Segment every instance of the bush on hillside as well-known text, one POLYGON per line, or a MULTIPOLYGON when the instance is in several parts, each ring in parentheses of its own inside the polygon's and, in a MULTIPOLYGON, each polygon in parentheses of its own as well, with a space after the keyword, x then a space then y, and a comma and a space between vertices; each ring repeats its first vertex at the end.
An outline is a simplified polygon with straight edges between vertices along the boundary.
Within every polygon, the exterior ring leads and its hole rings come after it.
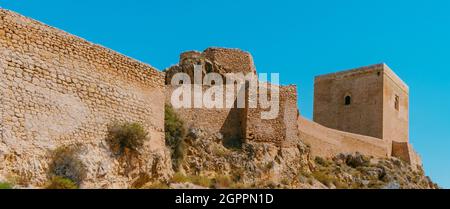
POLYGON ((114 122, 108 126, 108 130, 107 141, 113 151, 117 154, 123 154, 127 149, 133 152, 137 152, 143 146, 145 141, 148 140, 148 133, 143 126, 139 123, 133 122, 134 123, 126 122, 122 123, 114 122))

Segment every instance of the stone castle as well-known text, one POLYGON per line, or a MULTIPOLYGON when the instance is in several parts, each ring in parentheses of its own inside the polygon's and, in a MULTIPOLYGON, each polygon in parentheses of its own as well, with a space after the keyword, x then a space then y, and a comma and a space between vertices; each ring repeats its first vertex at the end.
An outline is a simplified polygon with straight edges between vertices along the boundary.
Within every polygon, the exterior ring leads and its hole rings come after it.
MULTIPOLYGON (((149 131, 150 140, 145 144, 142 159, 137 172, 147 171, 153 176, 171 175, 165 171, 170 170, 170 156, 164 142, 164 105, 169 102, 174 87, 169 85, 171 76, 178 72, 193 73, 194 64, 201 64, 204 73, 215 72, 221 74, 233 72, 256 73, 251 54, 237 49, 209 48, 202 52, 190 51, 181 54, 179 63, 163 71, 57 29, 7 10, 0 9, 0 88, 1 92, 0 153, 0 176, 14 173, 26 176, 39 183, 44 182, 48 152, 60 146, 81 143, 86 147, 83 160, 88 164, 89 170, 88 178, 92 187, 101 187, 107 184, 126 185, 130 180, 129 176, 117 175, 123 172, 118 162, 111 158, 104 141, 108 123, 114 120, 140 122, 149 131)), ((420 165, 421 161, 409 142, 408 128, 408 87, 385 63, 371 66, 315 77, 314 120, 310 121, 301 116, 297 106, 297 91, 294 85, 280 86, 280 111, 276 119, 262 120, 259 115, 265 108, 189 108, 176 110, 188 127, 198 127, 223 136, 224 143, 272 143, 278 146, 288 146, 298 139, 309 145, 313 156, 330 157, 340 153, 353 153, 357 152, 376 157, 397 157, 413 165, 420 165)))

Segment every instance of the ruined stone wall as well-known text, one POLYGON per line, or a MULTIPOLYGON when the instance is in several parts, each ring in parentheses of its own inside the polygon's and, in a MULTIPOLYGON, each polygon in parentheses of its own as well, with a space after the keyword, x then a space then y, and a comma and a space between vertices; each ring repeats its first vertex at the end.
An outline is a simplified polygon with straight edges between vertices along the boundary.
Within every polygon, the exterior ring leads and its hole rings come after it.
MULTIPOLYGON (((206 130, 211 133, 220 133, 223 137, 224 142, 229 141, 264 142, 274 143, 280 145, 283 143, 294 142, 298 139, 297 116, 298 118, 297 99, 296 86, 280 86, 280 96, 279 111, 277 117, 273 119, 261 119, 261 111, 267 111, 270 109, 264 109, 259 106, 256 108, 236 108, 236 98, 232 98, 234 101, 234 108, 179 108, 175 110, 185 123, 187 128, 201 128, 206 130)), ((170 105, 172 93, 177 86, 166 86, 166 102, 170 105)), ((204 86, 203 93, 210 87, 204 86)), ((192 93, 192 100, 194 96, 192 93)))
POLYGON ((171 172, 163 170, 170 168, 169 156, 164 147, 164 75, 150 66, 51 27, 9 11, 0 9, 0 73, 1 107, 0 175, 16 175, 28 178, 38 185, 46 181, 46 172, 49 151, 61 146, 82 143, 85 148, 82 157, 88 169, 88 176, 84 185, 88 187, 128 187, 135 177, 143 173, 154 175, 166 175, 171 172), (106 125, 114 120, 136 122, 141 122, 149 133, 150 140, 144 145, 144 159, 140 168, 132 174, 125 174, 116 159, 112 158, 105 141, 106 125))
POLYGON ((256 73, 256 69, 254 65, 253 59, 250 53, 243 51, 239 49, 212 48, 208 48, 203 52, 204 56, 212 62, 215 66, 219 66, 220 68, 214 71, 221 74, 230 73, 239 73, 241 72, 245 74, 250 73, 256 73))
MULTIPOLYGON (((277 144, 298 139, 298 132, 296 124, 298 112, 297 105, 297 94, 295 86, 280 86, 280 105, 278 114, 275 119, 261 119, 261 112, 269 109, 263 109, 259 106, 255 108, 215 108, 211 109, 205 108, 183 108, 176 110, 185 121, 188 127, 200 127, 210 131, 220 133, 224 136, 224 140, 233 139, 237 139, 258 142, 272 142, 277 144)), ((243 73, 245 76, 247 73, 256 74, 256 70, 254 66, 252 56, 248 53, 237 49, 215 48, 208 48, 202 52, 194 51, 183 52, 180 56, 180 60, 178 64, 165 70, 166 74, 166 84, 170 84, 173 76, 177 73, 187 73, 191 78, 191 84, 194 83, 194 64, 202 65, 202 75, 213 72, 223 76, 227 73, 243 73)), ((171 95, 175 87, 168 85, 166 95, 166 102, 170 102, 171 95)), ((203 92, 210 87, 204 86, 203 92)), ((223 77, 223 83, 227 80, 223 77)), ((247 105, 249 98, 246 98, 247 105)), ((230 98, 234 100, 237 98, 230 98)))
POLYGON ((261 119, 261 112, 267 112, 271 108, 263 108, 258 104, 258 108, 246 108, 245 135, 246 141, 257 142, 270 142, 278 144, 287 143, 298 139, 298 130, 296 124, 297 118, 299 114, 297 106, 297 91, 295 85, 289 86, 279 86, 279 109, 278 116, 273 119, 261 119))
MULTIPOLYGON (((241 141, 243 134, 243 108, 225 108, 225 101, 224 99, 223 108, 176 108, 174 109, 177 113, 180 118, 184 121, 186 128, 201 128, 211 134, 215 134, 220 133, 225 141, 231 140, 232 141, 234 140, 241 141)), ((176 86, 172 86, 168 85, 166 88, 166 103, 171 105, 171 99, 174 89, 179 88, 176 86)), ((209 87, 204 85, 202 93, 204 93, 209 87)), ((193 93, 191 99, 191 104, 193 104, 194 96, 193 93)), ((223 96, 226 93, 224 88, 223 96)), ((234 100, 237 98, 231 98, 234 100)))
POLYGON ((388 153, 390 143, 381 140, 377 138, 355 134, 350 133, 328 128, 317 123, 308 120, 300 116, 298 122, 298 124, 300 139, 311 147, 311 156, 329 157, 333 157, 341 153, 354 153, 358 152, 365 155, 384 158, 390 156, 388 153))
POLYGON ((225 75, 228 73, 240 73, 243 75, 252 74, 256 74, 256 69, 253 62, 253 59, 250 53, 238 49, 220 48, 206 48, 203 52, 195 51, 187 51, 180 54, 179 63, 166 69, 165 68, 166 78, 166 85, 170 84, 173 76, 177 73, 185 73, 190 76, 191 82, 192 84, 194 81, 194 65, 202 65, 201 78, 208 73, 217 73, 223 77, 224 84, 226 82, 225 75))
POLYGON ((340 72, 316 77, 314 87, 314 121, 327 127, 347 132, 370 136, 382 139, 383 135, 383 65, 374 65, 368 67, 360 68, 353 70, 340 72), (349 95, 351 99, 349 105, 345 105, 345 97, 349 95))

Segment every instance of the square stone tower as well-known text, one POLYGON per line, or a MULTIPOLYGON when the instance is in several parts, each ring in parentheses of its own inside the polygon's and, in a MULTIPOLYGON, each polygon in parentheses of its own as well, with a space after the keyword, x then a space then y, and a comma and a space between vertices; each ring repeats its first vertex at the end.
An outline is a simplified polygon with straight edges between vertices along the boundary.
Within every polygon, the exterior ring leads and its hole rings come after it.
POLYGON ((351 70, 318 76, 315 78, 314 91, 314 121, 327 127, 343 131, 379 138, 387 141, 408 142, 409 138, 409 88, 386 64, 377 64, 371 66, 363 67, 351 70))

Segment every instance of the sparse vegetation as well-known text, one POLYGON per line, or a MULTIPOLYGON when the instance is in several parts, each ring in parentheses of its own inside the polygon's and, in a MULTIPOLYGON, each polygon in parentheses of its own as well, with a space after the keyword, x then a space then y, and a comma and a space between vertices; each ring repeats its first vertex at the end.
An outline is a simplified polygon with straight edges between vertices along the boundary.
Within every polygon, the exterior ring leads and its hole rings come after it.
POLYGON ((189 182, 189 178, 183 174, 179 172, 175 173, 172 177, 171 182, 176 183, 182 183, 189 182))
POLYGON ((191 175, 187 176, 182 174, 183 173, 176 172, 178 173, 175 173, 171 180, 172 183, 187 183, 187 182, 204 187, 206 187, 208 188, 212 186, 212 180, 209 178, 205 176, 201 176, 191 175))
POLYGON ((323 184, 328 187, 330 187, 334 181, 334 178, 330 175, 325 172, 321 171, 314 171, 312 175, 313 175, 314 178, 323 184))
POLYGON ((140 123, 134 122, 126 122, 122 123, 116 122, 111 123, 113 124, 108 125, 108 134, 106 139, 110 146, 111 150, 117 154, 121 155, 127 151, 138 152, 148 138, 148 133, 145 129, 140 123))
POLYGON ((65 178, 60 176, 52 177, 49 183, 46 188, 47 189, 78 189, 79 187, 79 185, 78 185, 70 179, 69 178, 65 178))
POLYGON ((69 180, 78 186, 80 185, 87 175, 87 171, 85 166, 78 156, 80 149, 80 145, 69 146, 61 147, 52 152, 51 157, 51 162, 49 166, 49 177, 51 178, 51 182, 58 183, 68 183, 62 180, 65 179, 69 180))
POLYGON ((184 139, 186 135, 186 129, 182 120, 178 116, 170 105, 166 104, 165 107, 165 138, 166 146, 170 148, 173 167, 176 170, 178 170, 180 165, 184 158, 185 150, 185 143, 184 139))
POLYGON ((328 166, 329 164, 329 162, 323 158, 318 156, 316 157, 314 158, 316 159, 314 159, 317 164, 324 166, 328 166))
POLYGON ((229 176, 225 175, 218 175, 212 180, 213 184, 213 187, 216 188, 227 188, 231 187, 234 182, 232 180, 229 176))
POLYGON ((363 166, 369 166, 370 162, 370 160, 369 158, 358 153, 354 154, 356 155, 348 155, 345 161, 348 166, 355 168, 363 166))
POLYGON ((191 177, 191 182, 194 184, 204 187, 211 187, 212 183, 211 179, 207 178, 209 177, 201 176, 191 176, 190 179, 191 177))
POLYGON ((231 152, 227 149, 223 147, 215 146, 213 148, 213 154, 214 154, 219 157, 227 157, 230 153, 231 152))
POLYGON ((0 189, 13 189, 13 185, 7 182, 0 182, 0 189))
POLYGON ((187 183, 187 182, 200 186, 210 188, 236 188, 241 187, 241 189, 244 185, 244 184, 234 181, 233 180, 230 176, 226 175, 218 175, 213 178, 205 177, 207 176, 189 175, 184 175, 178 172, 174 174, 171 180, 172 183, 187 183))

